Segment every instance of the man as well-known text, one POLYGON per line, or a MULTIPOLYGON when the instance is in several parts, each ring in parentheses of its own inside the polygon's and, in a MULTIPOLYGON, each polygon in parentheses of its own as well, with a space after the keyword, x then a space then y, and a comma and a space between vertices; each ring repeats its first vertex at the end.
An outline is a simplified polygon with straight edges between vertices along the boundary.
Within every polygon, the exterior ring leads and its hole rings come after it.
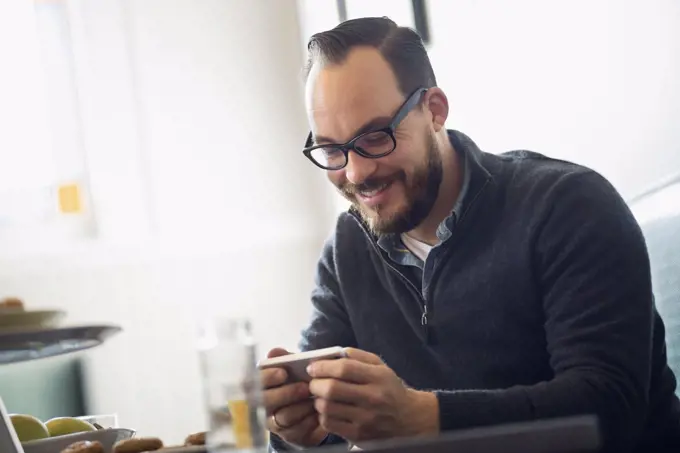
MULTIPOLYGON (((273 449, 283 451, 341 442, 355 444, 383 438, 429 435, 469 427, 583 414, 598 415, 607 451, 661 451, 679 443, 680 405, 674 394, 676 381, 666 362, 663 324, 654 308, 648 257, 642 233, 621 197, 605 179, 587 168, 524 151, 495 155, 484 153, 464 134, 445 129, 450 103, 436 82, 425 48, 416 34, 383 17, 352 20, 310 38, 305 97, 311 130, 303 155, 326 172, 329 179, 353 205, 349 212, 342 214, 318 264, 311 322, 303 333, 301 349, 308 350, 338 345, 350 347, 348 359, 318 362, 310 367, 311 383, 289 383, 282 368, 262 372, 273 449)), ((277 348, 270 357, 288 353, 277 348)))

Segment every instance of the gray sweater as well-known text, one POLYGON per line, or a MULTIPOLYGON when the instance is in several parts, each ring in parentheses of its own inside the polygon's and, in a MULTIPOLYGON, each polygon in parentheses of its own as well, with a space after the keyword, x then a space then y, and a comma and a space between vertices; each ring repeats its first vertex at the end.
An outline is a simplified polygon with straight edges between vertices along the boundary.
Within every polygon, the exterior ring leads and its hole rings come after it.
MULTIPOLYGON (((655 451, 680 439, 680 404, 674 393, 676 381, 666 362, 663 324, 654 307, 647 250, 639 226, 615 189, 602 176, 586 168, 523 150, 497 155, 481 152, 467 136, 451 130, 450 137, 456 151, 465 155, 469 170, 469 186, 449 238, 431 251, 420 274, 390 258, 353 210, 341 215, 320 259, 312 298, 313 316, 302 337, 301 348, 307 350, 337 345, 357 347, 378 354, 410 387, 437 392, 442 430, 582 414, 598 415, 607 451, 655 451)), ((274 435, 271 447, 282 451, 286 447, 274 435)), ((325 443, 343 441, 331 435, 325 443)))

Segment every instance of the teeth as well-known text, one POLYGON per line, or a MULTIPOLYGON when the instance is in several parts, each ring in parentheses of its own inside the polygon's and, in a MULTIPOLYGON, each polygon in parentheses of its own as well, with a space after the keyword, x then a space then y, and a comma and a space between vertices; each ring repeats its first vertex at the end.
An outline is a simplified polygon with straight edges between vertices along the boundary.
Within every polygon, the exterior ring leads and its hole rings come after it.
POLYGON ((388 184, 384 184, 370 191, 360 191, 361 195, 367 197, 371 197, 375 195, 387 187, 388 184))

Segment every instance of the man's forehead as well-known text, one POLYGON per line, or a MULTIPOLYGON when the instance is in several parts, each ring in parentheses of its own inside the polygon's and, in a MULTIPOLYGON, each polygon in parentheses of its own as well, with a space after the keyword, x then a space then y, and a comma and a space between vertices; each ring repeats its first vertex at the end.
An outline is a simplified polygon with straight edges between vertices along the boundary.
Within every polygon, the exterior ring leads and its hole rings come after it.
POLYGON ((345 138, 364 123, 376 117, 392 116, 396 105, 398 106, 403 97, 398 88, 397 80, 387 63, 375 49, 356 49, 351 52, 343 63, 336 65, 315 65, 310 72, 306 88, 306 102, 309 119, 313 132, 338 139, 345 138))

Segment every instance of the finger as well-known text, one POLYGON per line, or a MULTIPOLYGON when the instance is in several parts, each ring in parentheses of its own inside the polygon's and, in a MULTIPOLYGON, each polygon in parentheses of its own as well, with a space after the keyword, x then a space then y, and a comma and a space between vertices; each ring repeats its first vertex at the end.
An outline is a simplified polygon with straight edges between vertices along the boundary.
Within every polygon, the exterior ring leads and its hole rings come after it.
POLYGON ((260 377, 262 386, 267 389, 280 386, 286 383, 288 375, 285 369, 281 368, 271 368, 269 369, 265 369, 260 371, 260 377))
POLYGON ((268 352, 267 357, 268 358, 272 358, 287 355, 291 354, 286 349, 280 348, 273 348, 268 352))
POLYGON ((313 379, 309 384, 309 390, 312 395, 316 397, 343 403, 359 405, 369 400, 369 396, 370 386, 354 384, 335 379, 313 379))
POLYGON ((357 406, 320 398, 316 398, 313 402, 314 408, 320 415, 324 415, 336 419, 348 422, 357 422, 362 419, 365 413, 365 410, 357 406))
POLYGON ((290 436, 296 434, 300 435, 314 429, 318 422, 318 414, 314 411, 313 411, 293 425, 286 425, 280 421, 278 414, 276 417, 276 421, 274 421, 274 417, 272 416, 267 417, 267 426, 268 430, 280 435, 289 441, 291 441, 290 436))
POLYGON ((350 441, 358 441, 358 429, 357 425, 347 421, 330 417, 326 415, 320 414, 318 417, 318 422, 321 427, 328 432, 336 435, 350 441))
POLYGON ((342 359, 328 360, 321 360, 314 362, 309 365, 307 370, 309 375, 313 378, 332 378, 359 384, 367 384, 375 381, 378 367, 355 360, 347 358, 342 359))
POLYGON ((268 417, 267 428, 268 426, 269 431, 274 433, 289 443, 302 445, 305 438, 319 426, 318 416, 315 412, 308 415, 295 426, 288 428, 279 428, 274 422, 272 417, 268 417))
POLYGON ((351 359, 356 360, 363 363, 374 365, 383 365, 384 363, 382 359, 378 356, 372 353, 362 350, 354 348, 345 348, 345 354, 351 359))
POLYGON ((316 412, 313 400, 306 400, 282 408, 275 412, 276 422, 285 429, 297 425, 308 416, 316 412))
POLYGON ((268 389, 263 392, 264 404, 268 414, 270 415, 283 407, 303 401, 307 399, 311 396, 308 384, 302 382, 298 383, 290 384, 268 389))

